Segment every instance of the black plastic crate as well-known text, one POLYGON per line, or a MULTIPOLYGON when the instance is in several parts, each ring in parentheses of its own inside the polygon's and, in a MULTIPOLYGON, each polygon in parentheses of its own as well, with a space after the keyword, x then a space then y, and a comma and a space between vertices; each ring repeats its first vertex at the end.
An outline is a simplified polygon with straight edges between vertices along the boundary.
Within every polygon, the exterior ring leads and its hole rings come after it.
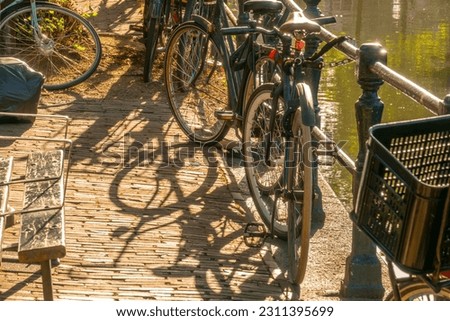
POLYGON ((355 223, 397 264, 406 271, 413 273, 428 273, 434 271, 436 259, 440 258, 440 269, 450 269, 450 221, 449 206, 444 204, 450 201, 450 116, 439 116, 418 120, 383 124, 374 126, 370 130, 370 137, 367 144, 368 149, 355 209, 355 223))

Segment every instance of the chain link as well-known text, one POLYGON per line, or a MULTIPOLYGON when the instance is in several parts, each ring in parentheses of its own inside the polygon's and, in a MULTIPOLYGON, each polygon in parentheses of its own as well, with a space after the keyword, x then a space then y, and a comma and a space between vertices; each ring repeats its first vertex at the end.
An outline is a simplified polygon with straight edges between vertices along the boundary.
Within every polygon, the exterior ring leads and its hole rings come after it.
MULTIPOLYGON (((349 64, 356 61, 348 57, 341 60, 339 60, 328 62, 324 62, 323 68, 333 68, 349 64)), ((354 38, 348 37, 347 36, 347 41, 356 46, 356 41, 354 38)))
POLYGON ((325 62, 323 64, 323 68, 333 68, 349 64, 353 62, 354 62, 354 60, 349 58, 345 58, 345 59, 339 61, 325 62))

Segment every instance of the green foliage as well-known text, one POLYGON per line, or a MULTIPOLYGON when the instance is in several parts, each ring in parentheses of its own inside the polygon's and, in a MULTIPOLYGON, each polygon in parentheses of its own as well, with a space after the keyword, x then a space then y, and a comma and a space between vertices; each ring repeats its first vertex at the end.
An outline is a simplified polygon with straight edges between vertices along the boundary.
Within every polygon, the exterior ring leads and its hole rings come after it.
MULTIPOLYGON (((42 33, 48 37, 54 39, 58 39, 58 43, 74 49, 76 52, 80 53, 88 49, 84 44, 85 32, 81 25, 77 23, 73 23, 72 18, 68 19, 69 17, 65 15, 63 17, 54 11, 48 11, 46 15, 40 17, 45 22, 40 24, 42 33)), ((83 13, 79 13, 76 9, 72 0, 52 0, 49 2, 52 2, 66 8, 76 12, 86 18, 94 16, 93 12, 83 13)))

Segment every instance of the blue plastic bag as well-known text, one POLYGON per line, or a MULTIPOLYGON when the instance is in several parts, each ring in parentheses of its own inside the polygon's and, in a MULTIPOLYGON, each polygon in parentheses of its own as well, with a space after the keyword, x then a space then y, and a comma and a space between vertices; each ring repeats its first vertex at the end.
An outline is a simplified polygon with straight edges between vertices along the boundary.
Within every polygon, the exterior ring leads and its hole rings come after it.
MULTIPOLYGON (((36 114, 42 88, 44 81, 44 76, 40 73, 33 70, 24 62, 15 58, 9 57, 0 57, 0 111, 3 112, 17 113, 36 114)), ((0 116, 0 122, 33 122, 35 117, 16 117, 0 116)))

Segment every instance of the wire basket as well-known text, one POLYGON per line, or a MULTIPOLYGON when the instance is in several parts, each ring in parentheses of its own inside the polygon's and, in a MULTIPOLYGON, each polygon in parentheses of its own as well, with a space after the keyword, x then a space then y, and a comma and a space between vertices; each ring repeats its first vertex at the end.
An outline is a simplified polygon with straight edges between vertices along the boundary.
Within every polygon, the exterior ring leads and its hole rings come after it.
POLYGON ((450 116, 439 116, 418 120, 383 124, 374 126, 370 130, 366 159, 355 209, 355 222, 385 253, 391 260, 404 270, 411 273, 431 273, 438 269, 443 270, 450 269, 450 194, 449 190, 450 178, 450 116))

